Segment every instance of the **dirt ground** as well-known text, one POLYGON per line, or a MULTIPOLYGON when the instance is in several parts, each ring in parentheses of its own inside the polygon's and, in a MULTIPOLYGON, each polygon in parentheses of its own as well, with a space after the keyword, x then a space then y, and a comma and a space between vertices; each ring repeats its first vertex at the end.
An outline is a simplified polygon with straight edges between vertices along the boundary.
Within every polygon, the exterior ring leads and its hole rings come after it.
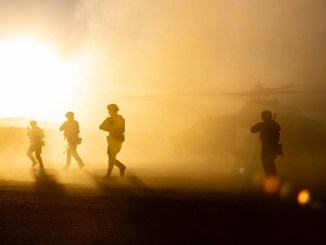
POLYGON ((129 175, 122 179, 117 177, 104 181, 100 174, 84 171, 47 170, 43 172, 27 170, 23 170, 19 180, 0 177, 0 244, 250 244, 325 244, 326 217, 325 212, 325 194, 321 185, 309 187, 313 196, 310 202, 304 205, 298 205, 296 197, 301 186, 297 183, 282 194, 281 188, 269 194, 257 185, 252 185, 240 178, 201 179, 140 177, 129 175))

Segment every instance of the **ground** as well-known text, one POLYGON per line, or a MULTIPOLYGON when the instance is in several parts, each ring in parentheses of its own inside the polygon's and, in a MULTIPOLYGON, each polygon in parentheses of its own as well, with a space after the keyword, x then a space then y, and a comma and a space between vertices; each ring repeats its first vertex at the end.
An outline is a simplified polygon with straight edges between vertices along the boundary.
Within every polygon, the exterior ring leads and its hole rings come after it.
POLYGON ((85 170, 81 171, 46 170, 45 172, 23 169, 21 173, 21 180, 14 180, 3 177, 0 181, 0 232, 1 244, 250 244, 325 244, 324 229, 326 223, 324 205, 326 200, 322 185, 310 186, 313 199, 305 205, 298 205, 296 197, 301 187, 299 183, 293 183, 286 193, 281 194, 281 186, 277 191, 268 193, 260 186, 250 184, 245 179, 228 177, 212 179, 189 178, 139 177, 128 173, 124 178, 114 177, 110 180, 103 181, 100 173, 85 170))

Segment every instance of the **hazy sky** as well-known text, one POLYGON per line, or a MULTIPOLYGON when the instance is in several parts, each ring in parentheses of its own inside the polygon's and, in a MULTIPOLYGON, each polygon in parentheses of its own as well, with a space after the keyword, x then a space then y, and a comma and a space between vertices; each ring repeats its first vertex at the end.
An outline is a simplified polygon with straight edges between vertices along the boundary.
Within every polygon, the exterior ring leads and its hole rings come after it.
POLYGON ((247 88, 259 79, 268 83, 278 84, 298 82, 321 82, 326 78, 323 67, 325 56, 325 36, 326 32, 324 12, 326 5, 324 1, 295 0, 291 1, 263 1, 257 0, 241 1, 192 0, 188 1, 87 1, 74 10, 84 14, 75 19, 75 24, 85 27, 77 39, 96 43, 99 47, 107 74, 102 69, 99 76, 104 79, 100 82, 117 84, 126 90, 185 91, 209 91, 222 88, 236 87, 247 88))
MULTIPOLYGON (((247 99, 203 98, 126 98, 127 95, 197 93, 250 90, 259 79, 267 87, 280 86, 290 84, 302 84, 314 89, 325 89, 326 73, 326 14, 326 1, 322 0, 44 0, 0 0, 0 117, 6 116, 6 111, 10 111, 14 102, 18 117, 34 117, 38 120, 47 119, 46 115, 55 115, 49 119, 61 124, 65 119, 64 115, 68 109, 74 111, 81 127, 83 142, 80 151, 86 162, 106 164, 106 133, 98 131, 98 126, 107 115, 106 104, 114 102, 120 105, 121 113, 126 119, 126 141, 120 157, 131 165, 140 159, 156 163, 173 153, 171 137, 190 128, 202 115, 217 115, 223 113, 236 113, 247 99), (55 69, 37 69, 43 62, 42 58, 47 59, 52 57, 55 69), (43 42, 18 42, 27 35, 43 42), (52 47, 52 52, 42 57, 42 51, 47 52, 45 45, 52 47), (58 77, 59 71, 74 71, 58 77), (36 51, 23 49, 35 48, 35 44, 41 48, 36 51), (36 74, 29 77, 31 68, 36 74), (12 60, 10 52, 16 56, 12 60), (32 98, 35 103, 28 103, 32 98), (33 79, 38 78, 37 84, 33 79)), ((296 106, 306 105, 308 109, 317 108, 325 115, 326 101, 323 95, 305 95, 304 99, 298 97, 296 106)), ((64 142, 60 133, 54 130, 55 141, 47 143, 47 147, 56 151, 54 155, 59 156, 64 148, 64 142)), ((294 98, 283 96, 281 104, 291 103, 294 98)), ((249 131, 244 129, 241 134, 250 139, 249 131)))
MULTIPOLYGON (((258 79, 268 86, 276 86, 295 83, 312 84, 317 87, 323 87, 326 76, 324 67, 326 59, 325 51, 326 31, 325 18, 326 2, 322 0, 189 0, 167 0, 163 1, 143 0, 95 0, 91 1, 73 0, 68 1, 62 0, 0 0, 0 38, 27 33, 31 33, 45 39, 55 47, 62 57, 68 59, 85 50, 91 54, 89 68, 91 72, 87 74, 88 90, 75 99, 85 108, 90 109, 96 116, 100 110, 105 115, 105 105, 114 99, 126 107, 128 103, 134 106, 139 102, 118 99, 114 96, 121 95, 226 91, 251 89, 258 79)), ((135 107, 130 107, 129 111, 134 111, 135 107)))

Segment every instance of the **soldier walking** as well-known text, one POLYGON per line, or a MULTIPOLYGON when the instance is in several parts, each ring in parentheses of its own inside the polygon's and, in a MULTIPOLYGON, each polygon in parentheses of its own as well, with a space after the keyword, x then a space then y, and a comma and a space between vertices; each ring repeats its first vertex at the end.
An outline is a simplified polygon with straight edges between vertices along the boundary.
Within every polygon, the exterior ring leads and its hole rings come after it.
POLYGON ((110 116, 105 119, 99 127, 100 129, 110 133, 107 137, 108 146, 107 150, 108 158, 108 166, 107 175, 103 178, 110 178, 114 165, 118 167, 120 171, 120 177, 123 177, 126 169, 126 166, 116 159, 117 154, 120 152, 123 143, 125 139, 125 134, 124 136, 125 128, 125 120, 122 116, 118 114, 119 109, 116 104, 109 104, 107 107, 110 116))
POLYGON ((280 144, 278 144, 280 137, 280 128, 279 124, 272 119, 272 112, 266 110, 261 113, 262 122, 260 122, 251 127, 251 132, 254 133, 260 132, 260 140, 262 143, 261 159, 266 177, 272 176, 276 177, 276 168, 274 160, 276 159, 277 155, 283 155, 282 149, 280 144))
POLYGON ((36 166, 38 163, 40 169, 44 169, 43 161, 42 160, 41 156, 42 146, 44 146, 44 141, 43 139, 45 135, 44 134, 43 130, 37 126, 37 122, 35 120, 31 120, 33 121, 30 121, 30 127, 28 127, 28 131, 27 134, 30 140, 30 145, 28 148, 26 155, 31 159, 32 163, 32 167, 36 166), (33 155, 34 151, 35 153, 35 158, 33 155))
POLYGON ((69 169, 71 161, 71 157, 73 157, 77 162, 80 170, 84 167, 84 164, 77 152, 77 147, 79 143, 80 145, 82 140, 79 136, 80 131, 79 127, 79 123, 74 119, 74 113, 69 111, 65 115, 68 120, 63 123, 60 128, 60 131, 64 131, 64 137, 67 141, 68 143, 67 156, 66 161, 66 165, 63 169, 69 169))

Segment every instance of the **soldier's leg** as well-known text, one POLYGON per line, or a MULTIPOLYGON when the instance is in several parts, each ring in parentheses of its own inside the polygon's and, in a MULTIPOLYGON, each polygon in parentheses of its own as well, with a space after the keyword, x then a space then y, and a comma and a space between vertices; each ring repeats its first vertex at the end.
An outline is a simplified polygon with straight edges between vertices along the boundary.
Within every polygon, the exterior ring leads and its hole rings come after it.
POLYGON ((41 147, 35 149, 35 154, 36 158, 38 161, 40 168, 40 169, 44 169, 43 160, 42 162, 41 153, 41 147))
POLYGON ((71 154, 77 162, 80 169, 84 167, 84 164, 82 160, 78 154, 77 151, 77 145, 73 145, 71 148, 71 154))
POLYGON ((276 165, 274 160, 276 159, 276 155, 272 154, 270 158, 270 160, 269 167, 270 165, 269 174, 271 176, 277 176, 277 174, 276 165))
MULTIPOLYGON (((126 166, 120 162, 120 161, 116 159, 116 156, 115 157, 115 163, 114 163, 119 169, 120 173, 120 177, 123 177, 124 175, 125 169, 126 171, 126 166)), ((120 141, 116 141, 113 146, 114 148, 115 153, 116 151, 116 155, 120 152, 122 146, 122 142, 120 141)))
POLYGON ((271 154, 262 154, 262 158, 261 158, 263 165, 264 170, 266 177, 275 176, 276 176, 276 168, 274 160, 275 158, 276 157, 271 154))
POLYGON ((32 167, 33 167, 38 164, 38 163, 32 154, 34 151, 34 147, 31 145, 30 145, 26 153, 27 157, 31 159, 32 163, 32 167))
POLYGON ((111 174, 116 161, 116 153, 112 152, 108 147, 108 166, 107 175, 110 176, 111 174))
POLYGON ((115 161, 115 165, 119 168, 120 172, 120 177, 123 177, 124 175, 125 169, 126 171, 126 166, 120 162, 120 161, 116 159, 115 161))
POLYGON ((71 145, 68 145, 67 153, 66 164, 65 168, 69 168, 70 167, 72 152, 71 145))

